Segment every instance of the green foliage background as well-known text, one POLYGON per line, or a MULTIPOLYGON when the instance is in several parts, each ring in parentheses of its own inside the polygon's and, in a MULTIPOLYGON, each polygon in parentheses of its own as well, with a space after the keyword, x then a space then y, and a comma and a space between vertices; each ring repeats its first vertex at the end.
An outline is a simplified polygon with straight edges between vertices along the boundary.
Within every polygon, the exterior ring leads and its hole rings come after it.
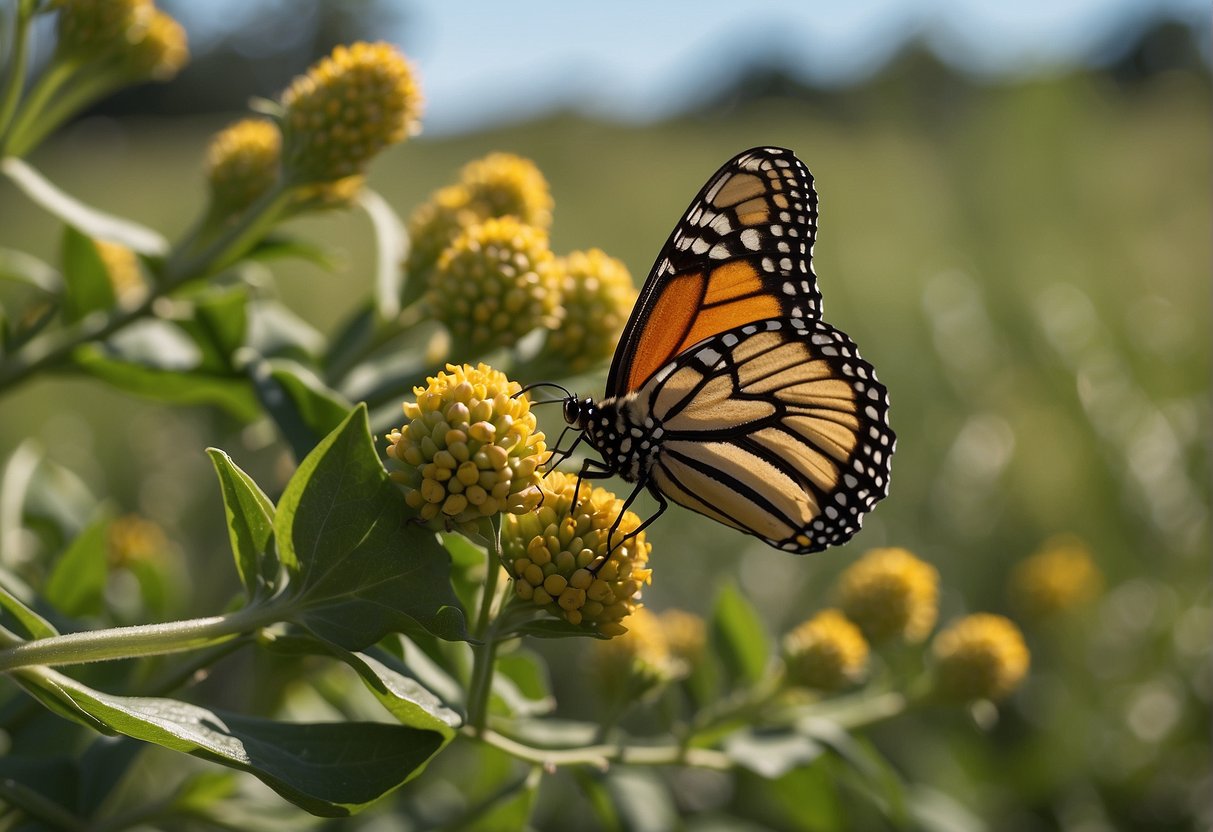
MULTIPOLYGON (((1008 611, 1005 584, 1011 566, 1056 532, 1075 532, 1090 542, 1108 587, 1094 606, 1060 623, 1024 622, 1035 662, 1029 683, 985 732, 957 713, 930 714, 877 729, 872 736, 912 778, 954 796, 997 829, 1101 828, 1198 829, 1209 791, 1210 631, 1208 473, 1210 130, 1207 76, 1167 74, 1129 87, 1101 75, 1073 75, 994 88, 883 83, 829 98, 770 98, 650 126, 620 126, 565 115, 476 135, 411 141, 374 164, 370 182, 403 214, 467 162, 489 150, 510 150, 534 159, 549 179, 556 201, 553 246, 558 252, 595 245, 626 261, 639 283, 678 215, 709 173, 741 148, 769 142, 793 148, 815 173, 822 206, 816 261, 828 320, 853 335, 890 390, 899 442, 891 494, 850 546, 807 559, 791 558, 688 512, 672 511, 652 529, 654 581, 647 603, 707 612, 719 579, 732 575, 778 633, 825 603, 832 576, 868 546, 904 545, 938 566, 944 578, 943 619, 971 610, 1008 611)), ((292 467, 272 434, 243 428, 216 411, 161 408, 83 380, 38 380, 0 403, 0 459, 31 435, 92 491, 160 522, 186 554, 185 615, 211 613, 237 591, 206 446, 224 447, 265 486, 282 486, 292 467)), ((221 121, 90 121, 70 127, 31 159, 61 187, 84 200, 176 236, 193 216, 203 192, 200 159, 208 137, 221 121)), ((296 221, 292 230, 338 249, 345 265, 335 275, 296 260, 271 265, 285 302, 322 333, 335 327, 370 288, 373 239, 364 215, 348 213, 296 221)), ((819 770, 763 792, 771 828, 827 828, 838 798, 819 770)), ((5 181, 0 181, 0 242, 53 260, 60 233, 5 181)), ((592 713, 581 677, 583 642, 541 645, 551 658, 556 695, 572 716, 592 713)), ((274 669, 246 656, 221 666, 207 693, 221 704, 256 710, 259 693, 238 681, 274 669)), ((468 776, 453 756, 439 758, 431 773, 493 784, 491 754, 468 776)), ((412 812, 409 786, 378 812, 412 812)), ((585 800, 562 773, 563 799, 568 813, 585 800)), ((554 806, 541 806, 536 823, 561 829, 554 806)), ((600 394, 599 375, 577 380, 579 393, 600 394)), ((644 785, 612 785, 636 800, 644 785)))

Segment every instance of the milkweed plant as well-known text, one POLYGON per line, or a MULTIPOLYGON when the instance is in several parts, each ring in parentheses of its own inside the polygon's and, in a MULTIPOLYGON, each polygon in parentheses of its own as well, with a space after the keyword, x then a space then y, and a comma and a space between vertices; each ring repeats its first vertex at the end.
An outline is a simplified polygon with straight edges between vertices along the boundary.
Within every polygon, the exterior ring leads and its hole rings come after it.
MULTIPOLYGON (((183 558, 201 556, 145 518, 100 516, 73 536, 30 532, 21 554, 6 553, 0 577, 0 667, 6 679, 0 703, 0 823, 4 828, 115 829, 195 820, 239 828, 240 811, 347 816, 392 794, 415 828, 515 829, 543 810, 554 828, 620 827, 620 784, 644 782, 674 806, 735 784, 813 770, 898 824, 907 822, 903 783, 864 730, 914 711, 952 708, 986 726, 1028 673, 1029 648, 1011 619, 982 612, 939 624, 939 573, 906 549, 884 548, 853 556, 822 607, 776 638, 739 589, 726 583, 700 613, 645 606, 645 591, 656 581, 679 581, 618 495, 549 465, 553 449, 520 382, 598 369, 609 359, 637 292, 625 265, 598 249, 560 253, 550 247, 554 205, 545 177, 530 160, 499 152, 474 161, 403 217, 366 184, 367 163, 419 131, 425 106, 415 67, 388 43, 343 45, 209 142, 194 224, 179 240, 80 202, 25 159, 51 132, 100 97, 132 84, 170 79, 189 58, 184 30, 149 0, 18 0, 0 96, 1 172, 61 229, 61 259, 55 265, 13 250, 0 253, 6 275, 27 290, 2 310, 0 396, 48 373, 75 375, 180 406, 217 406, 242 423, 270 425, 297 463, 283 488, 259 484, 239 466, 239 454, 210 449, 241 596, 208 617, 179 619, 183 558), (253 322, 285 312, 250 275, 250 263, 276 257, 325 257, 281 225, 290 218, 334 210, 364 211, 375 229, 379 259, 370 296, 317 350, 270 342, 253 322), (302 723, 280 708, 239 714, 197 684, 215 663, 239 651, 287 663, 329 700, 329 720, 302 723), (59 45, 39 77, 27 78, 29 29, 39 15, 54 15, 59 45), (572 779, 594 821, 543 808, 545 785, 572 779), (589 700, 558 702, 550 678, 580 675, 589 700), (161 746, 154 777, 134 778, 142 751, 161 746), (164 363, 159 347, 182 344, 195 361, 164 363), (575 650, 535 651, 538 640, 563 640, 575 650), (327 667, 352 670, 339 688, 327 667)), ((1036 558, 1015 574, 1019 609, 1057 611, 1098 586, 1089 564, 1070 553, 1036 558)), ((16 475, 37 465, 26 448, 9 460, 2 501, 5 522, 32 517, 35 502, 56 498, 57 480, 16 475)))

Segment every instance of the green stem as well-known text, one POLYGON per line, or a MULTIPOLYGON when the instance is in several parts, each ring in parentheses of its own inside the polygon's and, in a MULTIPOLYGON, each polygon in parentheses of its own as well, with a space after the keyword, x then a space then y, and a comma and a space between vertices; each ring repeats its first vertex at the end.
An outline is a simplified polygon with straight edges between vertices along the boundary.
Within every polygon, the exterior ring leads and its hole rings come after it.
MULTIPOLYGON (((727 754, 712 749, 684 747, 680 745, 652 745, 600 744, 576 748, 560 749, 540 748, 528 745, 488 729, 474 735, 483 741, 521 760, 544 766, 589 765, 603 769, 612 763, 639 765, 683 765, 724 771, 732 768, 733 764, 727 754)), ((465 733, 473 733, 474 729, 464 728, 465 733)))
POLYGON ((26 642, 0 650, 0 672, 35 665, 62 665, 157 655, 199 648, 218 643, 281 620, 285 611, 278 606, 254 606, 220 616, 74 633, 26 642))
POLYGON ((220 235, 209 242, 200 252, 193 253, 194 246, 177 246, 165 266, 163 281, 165 285, 175 286, 192 278, 217 271, 235 262, 280 219, 292 196, 293 187, 286 184, 279 184, 263 195, 241 214, 240 222, 224 230, 220 235))
POLYGON ((70 85, 80 67, 75 61, 56 60, 34 84, 22 102, 5 135, 4 148, 5 155, 20 156, 32 146, 28 139, 28 134, 37 124, 50 103, 59 91, 70 85))
POLYGON ((15 127, 7 150, 12 156, 24 157, 39 145, 44 139, 72 117, 103 97, 133 83, 129 78, 111 73, 99 68, 92 74, 88 74, 83 67, 68 66, 58 87, 71 83, 63 89, 63 93, 48 101, 44 99, 37 102, 39 109, 24 109, 15 127))
POLYGON ((29 29, 32 12, 30 5, 20 1, 17 6, 13 46, 7 66, 7 73, 0 96, 0 137, 4 136, 7 128, 20 100, 26 75, 29 40, 29 29))
POLYGON ((498 642, 497 634, 492 626, 491 612, 497 592, 497 584, 501 568, 500 543, 500 517, 496 516, 485 523, 489 526, 486 551, 486 578, 477 622, 474 633, 477 643, 473 645, 473 669, 468 698, 468 720, 473 732, 481 736, 485 731, 495 658, 498 642))

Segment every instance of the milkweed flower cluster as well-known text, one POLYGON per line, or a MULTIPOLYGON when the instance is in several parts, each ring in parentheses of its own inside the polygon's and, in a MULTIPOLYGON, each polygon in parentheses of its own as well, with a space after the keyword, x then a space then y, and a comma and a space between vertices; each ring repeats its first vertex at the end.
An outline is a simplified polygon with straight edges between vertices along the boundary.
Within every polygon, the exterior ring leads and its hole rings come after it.
POLYGON ((293 183, 325 182, 361 174, 373 155, 419 131, 423 101, 414 70, 401 53, 390 44, 358 42, 349 46, 340 46, 292 83, 282 96, 283 156, 286 173, 293 183))
POLYGON ((542 505, 534 513, 506 517, 502 530, 502 549, 517 597, 577 625, 584 625, 606 636, 620 636, 631 626, 624 622, 640 607, 640 589, 651 581, 651 574, 647 564, 651 547, 643 532, 636 533, 641 521, 632 511, 623 511, 623 501, 607 490, 582 483, 575 507, 572 503, 578 477, 553 470, 542 483, 542 505), (613 535, 607 536, 618 519, 619 523, 613 535))
POLYGON ((923 641, 934 627, 938 613, 938 570, 903 548, 882 548, 869 551, 841 574, 838 585, 839 605, 847 617, 858 626, 869 640, 876 642, 897 638, 913 644, 923 641))
POLYGON ((558 262, 559 286, 563 315, 560 325, 548 335, 544 352, 549 358, 563 362, 571 373, 582 372, 611 357, 637 296, 630 272, 622 262, 597 249, 571 252, 558 262))
POLYGON ((983 699, 997 700, 1005 697, 1021 684, 1029 669, 1030 655, 1019 629, 1007 617, 979 612, 960 619, 938 634, 931 645, 935 664, 935 689, 946 698, 959 701, 983 699))
POLYGON ((548 183, 534 163, 516 155, 505 153, 491 153, 464 166, 456 183, 440 188, 415 210, 407 223, 411 246, 404 265, 413 282, 420 287, 426 285, 426 277, 444 251, 469 226, 494 218, 513 215, 521 223, 545 231, 550 228, 553 202, 548 183))
POLYGON ((553 202, 547 182, 533 162, 511 154, 494 152, 463 167, 458 182, 438 189, 414 212, 408 224, 411 247, 404 266, 409 278, 403 299, 406 304, 424 295, 430 312, 449 330, 456 343, 470 352, 513 346, 530 331, 541 329, 549 332, 543 355, 565 371, 582 372, 611 356, 636 296, 630 273, 623 263, 596 249, 555 257, 549 249, 547 230, 551 223, 553 202))
POLYGON ((52 6, 58 11, 56 56, 60 59, 80 64, 102 63, 110 70, 126 74, 131 81, 144 79, 169 80, 188 62, 189 55, 186 34, 177 21, 155 7, 151 0, 57 0, 52 6))
POLYGON ((415 390, 415 401, 402 405, 408 422, 388 435, 388 455, 401 465, 390 475, 405 488, 405 501, 424 521, 438 520, 446 524, 468 524, 501 512, 525 513, 534 509, 540 498, 538 468, 546 453, 545 436, 538 428, 527 397, 518 395, 521 387, 500 372, 482 364, 476 367, 451 365, 415 390))
POLYGON ((1046 541, 1039 551, 1017 564, 1012 573, 1010 583, 1011 601, 1032 618, 1042 618, 1076 608, 1096 597, 1102 588, 1103 578, 1086 544, 1076 536, 1066 535, 1052 538, 1046 541))
POLYGON ((867 670, 869 646, 859 628, 837 609, 826 609, 791 630, 784 638, 783 645, 788 681, 797 686, 826 691, 839 690, 860 681, 867 670))
POLYGON ((447 328, 457 343, 474 353, 515 343, 538 325, 554 322, 559 300, 557 277, 546 233, 507 215, 470 226, 458 236, 443 253, 432 273, 427 301, 430 310, 447 328))

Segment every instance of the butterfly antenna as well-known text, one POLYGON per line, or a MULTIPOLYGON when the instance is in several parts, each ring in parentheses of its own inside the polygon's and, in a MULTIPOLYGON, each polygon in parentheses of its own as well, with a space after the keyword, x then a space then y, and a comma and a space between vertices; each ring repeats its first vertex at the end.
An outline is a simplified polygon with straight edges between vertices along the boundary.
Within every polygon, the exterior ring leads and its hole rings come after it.
MULTIPOLYGON (((527 393, 532 390, 545 387, 558 389, 564 394, 564 398, 571 398, 575 396, 566 388, 556 383, 548 382, 534 382, 523 387, 510 398, 516 398, 527 393)), ((563 398, 554 400, 534 402, 536 404, 550 403, 553 401, 563 401, 563 398)))

